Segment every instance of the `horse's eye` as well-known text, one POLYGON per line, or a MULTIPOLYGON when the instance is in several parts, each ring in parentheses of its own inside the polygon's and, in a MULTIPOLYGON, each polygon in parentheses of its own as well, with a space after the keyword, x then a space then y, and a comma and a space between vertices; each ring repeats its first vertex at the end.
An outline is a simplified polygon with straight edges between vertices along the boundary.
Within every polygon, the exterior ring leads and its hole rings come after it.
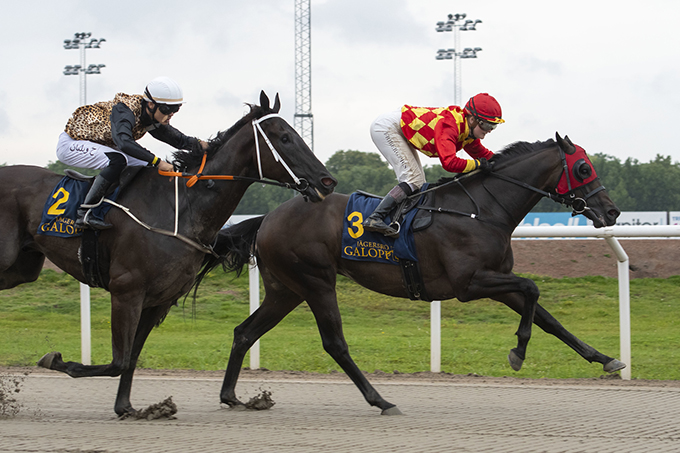
POLYGON ((281 141, 284 143, 289 143, 291 141, 289 135, 286 134, 281 137, 281 141))

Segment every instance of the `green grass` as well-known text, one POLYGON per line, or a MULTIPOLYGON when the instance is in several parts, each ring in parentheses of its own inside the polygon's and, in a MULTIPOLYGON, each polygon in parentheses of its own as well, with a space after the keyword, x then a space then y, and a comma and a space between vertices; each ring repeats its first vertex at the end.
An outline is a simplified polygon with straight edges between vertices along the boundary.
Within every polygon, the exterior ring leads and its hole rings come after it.
MULTIPOLYGON (((590 364, 561 342, 535 326, 523 368, 520 372, 513 372, 506 361, 507 352, 515 346, 519 316, 503 305, 489 300, 464 303, 454 301, 442 301, 442 371, 451 373, 536 378, 572 378, 595 377, 603 373, 600 364, 590 364)), ((248 316, 248 276, 237 278, 217 270, 205 278, 195 308, 190 300, 172 309, 165 322, 153 331, 141 355, 139 366, 143 368, 221 370, 226 366, 234 328, 248 316)), ((355 362, 364 371, 412 372, 429 370, 430 304, 383 296, 366 290, 344 278, 338 278, 338 295, 345 335, 355 362)), ((54 350, 62 352, 65 360, 80 361, 79 284, 67 275, 45 269, 37 282, 0 292, 0 366, 31 366, 45 353, 54 350)), ((631 279, 632 358, 632 378, 680 380, 679 276, 666 279, 631 279)), ((619 353, 618 283, 616 279, 597 277, 555 279, 530 275, 540 287, 540 303, 574 334, 606 355, 617 357, 619 353)), ((261 367, 274 370, 302 370, 325 373, 340 369, 323 349, 313 316, 304 303, 261 339, 261 367)), ((107 363, 111 360, 109 295, 105 291, 92 289, 92 363, 107 363)))

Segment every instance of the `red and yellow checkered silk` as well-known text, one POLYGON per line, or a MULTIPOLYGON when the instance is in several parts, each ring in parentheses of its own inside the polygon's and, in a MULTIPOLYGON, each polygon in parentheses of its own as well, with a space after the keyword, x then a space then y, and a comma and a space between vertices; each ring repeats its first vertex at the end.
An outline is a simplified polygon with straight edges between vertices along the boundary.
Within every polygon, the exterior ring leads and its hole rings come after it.
MULTIPOLYGON (((429 157, 434 157, 439 156, 435 142, 435 128, 438 122, 447 117, 450 122, 454 121, 458 124, 459 137, 463 137, 467 138, 467 134, 463 111, 460 107, 454 106, 438 108, 416 107, 408 105, 404 105, 401 110, 401 121, 400 125, 404 135, 410 143, 429 157)), ((464 140, 460 142, 460 149, 473 140, 464 140)))

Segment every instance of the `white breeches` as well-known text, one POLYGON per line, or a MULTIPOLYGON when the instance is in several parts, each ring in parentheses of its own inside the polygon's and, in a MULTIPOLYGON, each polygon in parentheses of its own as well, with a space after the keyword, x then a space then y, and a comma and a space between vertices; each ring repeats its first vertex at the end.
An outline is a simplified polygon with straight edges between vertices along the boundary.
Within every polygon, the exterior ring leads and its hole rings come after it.
POLYGON ((420 189, 426 181, 422 165, 419 156, 419 151, 409 143, 403 134, 400 127, 401 111, 395 111, 378 116, 371 126, 370 131, 372 139, 378 149, 395 171, 398 181, 408 183, 412 190, 420 189))
POLYGON ((66 165, 83 168, 100 169, 109 166, 109 158, 105 155, 112 152, 120 154, 125 158, 128 166, 146 166, 148 163, 125 154, 118 150, 100 144, 85 140, 73 140, 66 132, 62 132, 59 137, 57 148, 57 158, 66 165))

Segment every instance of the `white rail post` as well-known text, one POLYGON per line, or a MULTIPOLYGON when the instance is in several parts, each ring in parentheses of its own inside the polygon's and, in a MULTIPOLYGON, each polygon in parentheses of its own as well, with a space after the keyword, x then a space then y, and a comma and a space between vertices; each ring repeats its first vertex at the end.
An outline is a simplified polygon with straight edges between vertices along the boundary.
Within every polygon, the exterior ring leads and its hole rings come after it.
POLYGON ((631 362, 632 358, 631 349, 631 328, 630 305, 629 266, 629 257, 615 237, 606 237, 605 239, 617 256, 619 297, 620 360, 627 365, 621 372, 621 378, 624 380, 630 380, 632 375, 632 366, 631 362))
MULTIPOLYGON (((259 271, 255 262, 253 260, 253 264, 249 265, 249 281, 250 303, 250 314, 254 313, 259 307, 260 302, 259 283, 259 271)), ((258 339, 250 349, 250 369, 258 369, 260 366, 260 343, 258 339)))
POLYGON ((432 301, 431 304, 431 372, 441 372, 441 301, 432 301))
POLYGON ((80 302, 81 324, 81 361, 83 365, 91 365, 91 320, 90 287, 84 283, 80 283, 80 302))

